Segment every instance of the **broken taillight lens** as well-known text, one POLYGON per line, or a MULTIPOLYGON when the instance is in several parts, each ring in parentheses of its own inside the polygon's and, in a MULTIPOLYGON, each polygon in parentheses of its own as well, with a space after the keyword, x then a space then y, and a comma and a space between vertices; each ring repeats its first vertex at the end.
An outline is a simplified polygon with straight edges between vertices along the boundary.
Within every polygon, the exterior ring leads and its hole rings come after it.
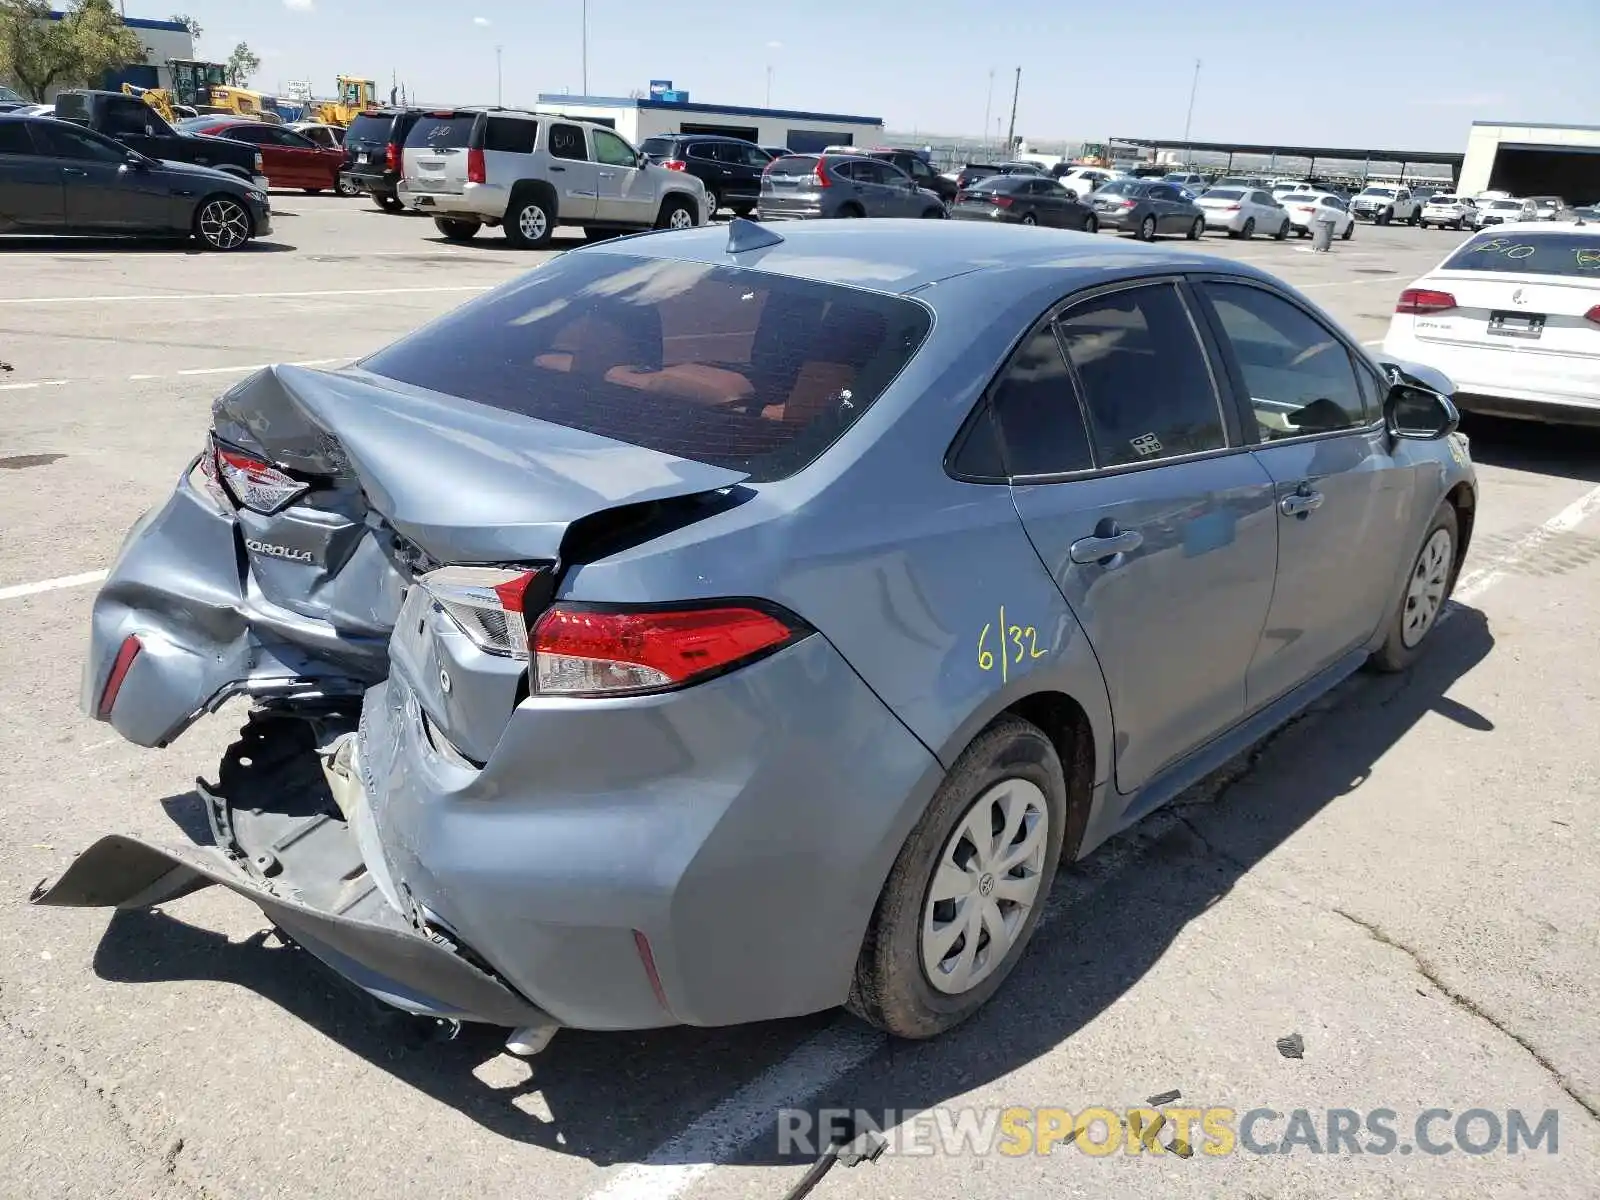
POLYGON ((267 515, 276 514, 309 489, 309 484, 293 478, 268 462, 242 451, 218 443, 215 448, 217 470, 223 483, 237 502, 254 511, 267 515))
POLYGON ((530 655, 526 610, 528 587, 542 574, 542 569, 459 566, 447 566, 419 577, 418 583, 478 648, 490 654, 526 661, 530 655))
POLYGON ((534 660, 532 690, 542 695, 607 696, 662 690, 698 682, 761 658, 805 636, 810 631, 798 619, 746 602, 725 602, 713 605, 667 610, 631 610, 570 606, 552 607, 540 617, 533 633, 534 660))

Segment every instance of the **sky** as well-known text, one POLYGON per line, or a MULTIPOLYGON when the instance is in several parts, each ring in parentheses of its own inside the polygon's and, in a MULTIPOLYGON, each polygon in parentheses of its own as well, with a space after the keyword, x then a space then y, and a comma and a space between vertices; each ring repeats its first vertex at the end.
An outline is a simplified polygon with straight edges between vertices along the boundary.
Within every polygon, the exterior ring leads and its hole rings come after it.
MULTIPOLYGON (((890 130, 980 136, 1008 120, 1016 67, 1022 68, 1015 129, 1033 143, 1115 137, 1181 138, 1200 60, 1190 136, 1196 140, 1458 151, 1473 120, 1600 124, 1600 4, 1590 0, 1444 0, 1440 3, 1356 0, 1132 0, 1095 4, 1045 0, 768 0, 755 3, 642 0, 588 0, 588 93, 621 96, 667 78, 697 102, 766 106, 777 107, 882 117, 890 130)), ((221 60, 242 39, 263 59, 255 85, 269 92, 288 80, 310 79, 318 96, 331 96, 339 73, 406 82, 411 98, 426 103, 493 103, 496 99, 496 46, 502 46, 504 104, 532 103, 540 93, 583 92, 582 3, 536 4, 515 0, 169 0, 176 10, 127 0, 127 15, 159 18, 186 11, 202 24, 201 56, 221 60)))

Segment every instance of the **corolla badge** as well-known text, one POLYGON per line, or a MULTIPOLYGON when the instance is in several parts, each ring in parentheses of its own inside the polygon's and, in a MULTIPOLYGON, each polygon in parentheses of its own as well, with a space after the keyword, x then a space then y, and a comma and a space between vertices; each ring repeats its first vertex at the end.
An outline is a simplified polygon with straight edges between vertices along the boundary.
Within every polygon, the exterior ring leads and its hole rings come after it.
POLYGON ((309 563, 313 561, 310 551, 295 549, 287 546, 250 539, 246 539, 245 543, 248 550, 256 554, 283 559, 288 561, 309 563))

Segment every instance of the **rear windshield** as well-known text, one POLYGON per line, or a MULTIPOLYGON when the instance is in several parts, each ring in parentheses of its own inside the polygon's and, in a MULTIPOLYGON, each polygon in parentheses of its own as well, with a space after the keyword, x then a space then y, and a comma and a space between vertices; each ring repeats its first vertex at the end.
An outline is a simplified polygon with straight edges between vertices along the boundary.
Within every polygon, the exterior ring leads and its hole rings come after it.
POLYGON ((423 328, 358 364, 375 374, 523 415, 701 462, 746 472, 757 482, 784 478, 813 461, 868 409, 920 347, 932 323, 926 309, 915 301, 758 271, 604 252, 568 254, 423 328))
POLYGON ((407 137, 405 144, 408 148, 459 149, 467 147, 477 116, 474 112, 447 116, 426 115, 420 118, 407 137))
POLYGON ((667 157, 672 153, 674 144, 672 139, 663 137, 653 137, 644 140, 640 148, 644 154, 653 158, 667 157))
POLYGON ((1479 234, 1462 246, 1443 264, 1441 269, 1474 271, 1539 274, 1600 281, 1600 236, 1571 232, 1542 232, 1495 235, 1479 234))
POLYGON ((1142 195, 1146 185, 1130 180, 1114 180, 1106 183, 1098 189, 1100 195, 1142 195))
POLYGON ((1520 211, 1524 205, 1520 201, 1502 200, 1498 200, 1493 202, 1488 206, 1492 209, 1502 211, 1507 211, 1511 210, 1520 211))
POLYGON ((65 93, 57 96, 54 103, 56 116, 59 118, 88 124, 91 117, 89 98, 81 93, 65 93))
POLYGON ((1427 200, 1428 205, 1451 205, 1460 203, 1459 198, 1453 195, 1434 195, 1427 200))
POLYGON ((974 181, 967 187, 969 191, 1006 191, 1019 187, 1029 181, 1014 175, 992 175, 974 181))
POLYGON ((807 176, 816 172, 819 159, 813 156, 786 156, 773 161, 766 170, 772 175, 793 176, 807 176))
POLYGON ((1241 199, 1245 193, 1241 190, 1237 189, 1213 188, 1204 193, 1204 198, 1209 199, 1236 200, 1241 199))
POLYGON ((373 115, 363 114, 355 117, 348 128, 346 135, 346 141, 384 144, 388 141, 393 121, 392 115, 373 115))

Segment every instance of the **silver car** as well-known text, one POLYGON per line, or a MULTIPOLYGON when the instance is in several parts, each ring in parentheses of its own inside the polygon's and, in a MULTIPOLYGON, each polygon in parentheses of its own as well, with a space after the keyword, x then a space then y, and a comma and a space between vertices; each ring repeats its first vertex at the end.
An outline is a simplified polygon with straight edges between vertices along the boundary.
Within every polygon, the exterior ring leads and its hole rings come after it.
POLYGON ((439 232, 452 241, 469 241, 485 226, 503 226, 507 240, 519 249, 548 246, 558 224, 581 226, 591 239, 655 228, 687 228, 706 223, 712 214, 703 184, 693 176, 660 168, 609 128, 562 117, 500 109, 461 109, 426 113, 410 129, 403 152, 403 176, 396 188, 400 202, 410 209, 433 216, 439 232))
POLYGON ((788 154, 769 163, 763 173, 757 213, 762 220, 793 218, 945 218, 945 205, 935 192, 920 187, 911 176, 890 162, 874 158, 828 154, 788 154))
POLYGON ((1024 953, 1057 871, 1218 767, 1366 663, 1398 671, 1420 654, 1444 607, 1473 530, 1478 484, 1442 377, 1377 360, 1302 294, 1246 263, 1038 228, 926 221, 734 223, 569 252, 342 371, 269 367, 221 396, 192 468, 131 533, 95 602, 83 694, 87 712, 141 746, 164 746, 232 696, 252 701, 251 720, 200 797, 212 831, 203 846, 105 837, 34 895, 44 905, 153 906, 216 882, 259 906, 290 939, 384 1001, 415 1013, 511 1026, 514 1052, 538 1050, 556 1030, 735 1024, 845 1005, 897 1036, 931 1037, 971 1015, 995 993, 1024 953))

